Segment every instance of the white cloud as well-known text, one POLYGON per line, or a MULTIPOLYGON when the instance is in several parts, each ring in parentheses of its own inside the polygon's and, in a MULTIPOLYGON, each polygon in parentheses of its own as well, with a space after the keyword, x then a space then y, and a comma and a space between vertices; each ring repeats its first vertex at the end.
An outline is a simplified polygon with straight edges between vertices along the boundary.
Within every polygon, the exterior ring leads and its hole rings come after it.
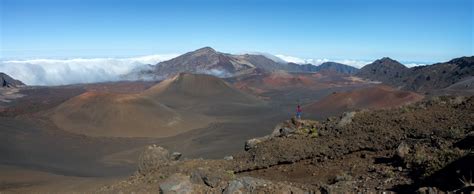
MULTIPOLYGON (((267 53, 255 52, 247 52, 250 54, 259 54, 271 59, 276 62, 285 62, 289 63, 290 62, 298 64, 308 64, 319 65, 326 62, 330 62, 330 61, 339 63, 351 66, 358 68, 362 68, 364 66, 373 62, 373 60, 364 60, 342 59, 337 59, 333 60, 324 58, 322 59, 315 59, 311 58, 307 59, 281 54, 273 55, 267 53)), ((427 65, 426 63, 412 62, 407 62, 402 64, 406 65, 404 66, 411 67, 427 65)))
POLYGON ((328 62, 330 61, 348 65, 355 67, 360 68, 367 64, 371 63, 371 61, 361 60, 352 60, 348 59, 340 60, 332 60, 324 58, 322 59, 302 59, 302 58, 278 54, 280 55, 274 55, 276 56, 283 60, 287 62, 291 62, 299 64, 308 64, 319 65, 323 63, 328 62))
POLYGON ((207 70, 198 70, 199 73, 211 75, 218 77, 224 78, 229 77, 233 76, 232 75, 232 74, 224 70, 218 69, 211 69, 207 70))
POLYGON ((126 74, 135 69, 150 64, 155 64, 161 61, 170 59, 177 56, 177 54, 167 54, 165 55, 154 55, 126 58, 85 58, 63 59, 42 59, 20 60, 12 60, 0 61, 0 72, 3 72, 29 85, 61 85, 81 83, 89 83, 109 81, 117 81, 123 78, 120 76, 126 74))
POLYGON ((315 66, 320 65, 323 63, 331 61, 328 59, 312 59, 313 62, 310 64, 317 65, 315 66))
POLYGON ((351 66, 358 68, 361 68, 366 65, 370 63, 371 63, 371 61, 359 60, 353 60, 347 59, 345 60, 334 60, 334 62, 335 62, 351 66))
POLYGON ((284 55, 280 54, 276 54, 278 55, 274 55, 277 57, 289 63, 289 62, 299 64, 306 64, 310 63, 313 64, 314 62, 314 60, 312 59, 304 59, 292 56, 284 55))
POLYGON ((288 62, 274 55, 268 53, 262 52, 245 52, 243 53, 237 53, 240 54, 244 54, 257 55, 261 55, 269 59, 270 59, 275 62, 280 63, 286 63, 288 62))
POLYGON ((422 63, 405 63, 403 64, 408 67, 423 66, 428 64, 422 63))

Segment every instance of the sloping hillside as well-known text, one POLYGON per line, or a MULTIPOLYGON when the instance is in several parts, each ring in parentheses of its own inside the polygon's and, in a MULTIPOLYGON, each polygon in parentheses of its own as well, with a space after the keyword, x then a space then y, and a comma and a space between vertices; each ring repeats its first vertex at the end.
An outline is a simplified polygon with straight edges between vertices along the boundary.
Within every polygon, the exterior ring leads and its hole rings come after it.
POLYGON ((219 78, 210 75, 200 74, 181 73, 173 77, 158 84, 144 92, 144 94, 157 99, 162 103, 174 108, 181 109, 187 109, 199 107, 204 107, 211 108, 216 106, 247 105, 257 105, 263 102, 250 95, 241 92, 226 82, 219 78))
POLYGON ((188 130, 205 126, 212 120, 202 115, 187 114, 182 112, 178 112, 162 104, 157 100, 145 95, 135 94, 121 94, 86 92, 63 103, 56 108, 51 114, 51 119, 59 128, 76 133, 94 136, 142 137, 162 137, 175 135, 188 130))
POLYGON ((341 113, 347 111, 361 109, 379 109, 396 107, 421 100, 424 96, 413 92, 397 90, 388 86, 378 85, 377 86, 353 90, 354 91, 334 93, 318 101, 305 106, 303 108, 307 118, 323 118, 336 113, 341 113))
POLYGON ((261 107, 264 103, 256 98, 238 91, 221 79, 210 75, 199 75, 182 73, 174 77, 164 81, 140 93, 132 94, 125 94, 90 92, 86 92, 63 103, 48 113, 53 122, 60 128, 76 133, 97 136, 144 137, 159 137, 172 136, 193 129, 204 127, 217 119, 214 115, 243 111, 249 108, 261 107))

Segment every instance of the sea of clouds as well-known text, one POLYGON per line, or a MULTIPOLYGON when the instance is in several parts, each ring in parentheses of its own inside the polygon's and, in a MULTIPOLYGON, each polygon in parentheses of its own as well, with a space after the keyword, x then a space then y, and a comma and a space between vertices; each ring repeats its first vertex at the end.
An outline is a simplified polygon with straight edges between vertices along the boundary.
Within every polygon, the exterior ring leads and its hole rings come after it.
MULTIPOLYGON (((142 77, 125 76, 140 71, 150 69, 150 65, 154 65, 162 61, 168 60, 180 54, 162 54, 160 55, 152 55, 124 58, 81 58, 59 59, 36 59, 14 60, 0 60, 0 72, 3 72, 23 82, 28 85, 38 85, 47 86, 64 85, 82 83, 90 83, 139 79, 147 79, 142 77)), ((332 61, 360 68, 372 62, 367 60, 341 60, 319 59, 305 59, 281 54, 275 55, 264 53, 251 53, 254 54, 261 54, 279 63, 290 62, 301 64, 308 64, 319 65, 325 62, 332 61)), ((214 75, 220 77, 228 77, 232 76, 226 72, 218 70, 212 70, 204 73, 214 75)), ((406 66, 411 67, 425 64, 417 63, 407 63, 406 66)))
MULTIPOLYGON (((290 62, 298 64, 309 64, 316 65, 316 66, 326 62, 335 62, 351 66, 358 68, 362 68, 364 66, 373 62, 373 60, 361 60, 341 59, 343 60, 337 59, 333 60, 327 59, 322 59, 302 58, 291 56, 279 54, 275 55, 273 56, 275 56, 282 60, 286 62, 290 62)), ((409 63, 403 63, 405 66, 410 67, 425 65, 427 64, 425 63, 407 62, 409 63)))
POLYGON ((124 75, 136 69, 143 69, 162 61, 176 57, 178 54, 167 54, 163 55, 153 55, 125 58, 83 58, 61 59, 39 59, 17 60, 6 60, 0 61, 0 72, 3 72, 23 82, 28 85, 46 85, 50 86, 57 85, 63 85, 81 83, 90 83, 112 81, 116 81, 124 79, 124 75))

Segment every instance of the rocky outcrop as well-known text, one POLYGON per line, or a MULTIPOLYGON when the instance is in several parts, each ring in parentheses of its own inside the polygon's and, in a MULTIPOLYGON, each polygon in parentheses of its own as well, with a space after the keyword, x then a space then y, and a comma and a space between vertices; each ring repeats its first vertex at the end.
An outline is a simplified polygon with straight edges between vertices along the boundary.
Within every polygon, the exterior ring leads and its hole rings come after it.
POLYGON ((294 118, 279 124, 275 127, 270 135, 265 136, 257 138, 253 138, 246 141, 244 147, 246 151, 256 148, 260 143, 271 140, 278 137, 288 137, 294 135, 308 135, 313 137, 317 137, 317 128, 321 125, 317 121, 305 120, 301 120, 294 118))
POLYGON ((4 73, 0 72, 0 88, 9 87, 7 88, 13 87, 17 87, 26 85, 24 83, 18 80, 14 79, 8 75, 4 73))
POLYGON ((166 194, 179 193, 196 193, 200 190, 202 190, 199 186, 192 183, 191 182, 190 177, 182 174, 173 174, 172 176, 162 182, 159 186, 160 193, 166 194))
POLYGON ((151 171, 158 170, 158 169, 171 164, 177 160, 181 157, 181 154, 177 152, 170 154, 168 150, 162 147, 155 145, 149 145, 140 155, 138 161, 138 172, 142 174, 148 173, 151 171))
POLYGON ((287 185, 288 184, 277 183, 266 180, 245 176, 247 177, 241 177, 236 179, 229 182, 227 187, 223 191, 224 194, 247 193, 289 193, 287 194, 294 193, 303 193, 305 192, 301 189, 287 185))

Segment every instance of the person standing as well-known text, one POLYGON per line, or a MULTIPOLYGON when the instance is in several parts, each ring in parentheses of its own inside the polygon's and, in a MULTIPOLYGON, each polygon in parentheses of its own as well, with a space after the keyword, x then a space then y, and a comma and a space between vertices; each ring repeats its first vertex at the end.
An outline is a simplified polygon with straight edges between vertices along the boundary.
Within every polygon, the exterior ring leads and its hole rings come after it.
POLYGON ((298 103, 296 111, 296 118, 300 120, 301 119, 302 111, 301 107, 298 103))

